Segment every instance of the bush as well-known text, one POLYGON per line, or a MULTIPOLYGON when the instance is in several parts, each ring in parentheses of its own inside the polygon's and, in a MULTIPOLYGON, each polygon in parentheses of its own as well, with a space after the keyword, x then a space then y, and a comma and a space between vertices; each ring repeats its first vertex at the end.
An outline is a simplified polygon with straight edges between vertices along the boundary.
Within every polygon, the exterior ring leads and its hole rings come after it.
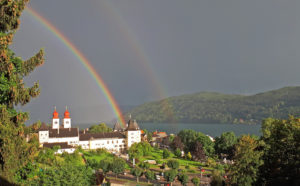
POLYGON ((193 179, 191 180, 194 185, 197 186, 200 184, 200 179, 197 177, 193 177, 195 178, 191 178, 193 179))
POLYGON ((163 151, 163 159, 168 159, 166 158, 170 157, 171 154, 169 150, 165 149, 163 151))
POLYGON ((172 169, 178 169, 179 167, 179 162, 176 160, 169 160, 167 163, 168 167, 172 169))
POLYGON ((177 156, 179 159, 181 156, 181 150, 178 148, 177 148, 174 153, 176 157, 177 156))

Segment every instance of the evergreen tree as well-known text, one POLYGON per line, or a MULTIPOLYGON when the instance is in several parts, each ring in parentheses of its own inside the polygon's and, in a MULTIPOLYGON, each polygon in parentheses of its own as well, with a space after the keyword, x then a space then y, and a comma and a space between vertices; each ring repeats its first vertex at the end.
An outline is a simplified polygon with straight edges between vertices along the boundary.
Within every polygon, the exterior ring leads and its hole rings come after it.
POLYGON ((34 83, 33 87, 26 87, 23 78, 31 73, 39 65, 43 64, 44 60, 43 58, 44 54, 43 50, 40 50, 36 55, 25 61, 15 55, 13 51, 8 47, 12 43, 13 37, 20 23, 19 17, 20 19, 21 14, 29 0, 1 0, 0 3, 0 166, 0 174, 12 182, 15 172, 23 166, 25 166, 35 152, 36 148, 25 140, 26 132, 24 123, 28 118, 28 113, 20 112, 16 111, 15 106, 20 105, 24 105, 29 102, 33 98, 38 96, 40 92, 38 83, 34 83))

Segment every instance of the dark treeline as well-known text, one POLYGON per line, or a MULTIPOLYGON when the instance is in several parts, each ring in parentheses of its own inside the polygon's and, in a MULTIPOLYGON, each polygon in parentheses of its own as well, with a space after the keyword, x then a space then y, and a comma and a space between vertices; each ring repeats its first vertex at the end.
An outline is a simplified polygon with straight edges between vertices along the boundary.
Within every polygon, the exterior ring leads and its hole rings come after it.
POLYGON ((285 119, 290 115, 299 116, 300 110, 300 87, 287 87, 281 89, 258 94, 249 96, 235 95, 230 95, 215 93, 204 92, 188 95, 184 95, 175 97, 171 97, 160 101, 152 102, 143 104, 129 111, 139 122, 154 122, 167 123, 171 122, 192 123, 235 123, 258 124, 265 118, 271 117, 285 119))

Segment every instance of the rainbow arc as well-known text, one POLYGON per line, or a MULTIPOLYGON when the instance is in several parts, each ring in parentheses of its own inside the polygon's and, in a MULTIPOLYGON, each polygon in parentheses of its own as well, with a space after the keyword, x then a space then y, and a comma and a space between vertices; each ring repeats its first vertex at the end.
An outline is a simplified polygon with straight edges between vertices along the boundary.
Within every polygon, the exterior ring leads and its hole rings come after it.
POLYGON ((52 24, 45 18, 42 16, 37 12, 28 6, 26 9, 28 13, 44 26, 44 27, 56 36, 76 57, 88 72, 95 81, 103 94, 111 107, 114 113, 115 117, 117 117, 120 124, 124 126, 125 128, 125 123, 121 110, 118 105, 115 99, 105 83, 102 78, 97 72, 91 64, 90 62, 76 46, 61 32, 52 24))

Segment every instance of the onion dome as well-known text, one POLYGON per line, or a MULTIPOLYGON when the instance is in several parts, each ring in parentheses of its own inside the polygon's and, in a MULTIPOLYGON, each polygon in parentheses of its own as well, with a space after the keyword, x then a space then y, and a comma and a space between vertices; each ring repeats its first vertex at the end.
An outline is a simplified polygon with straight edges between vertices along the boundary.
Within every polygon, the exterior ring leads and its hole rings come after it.
POLYGON ((70 118, 70 114, 67 108, 66 109, 64 113, 64 118, 70 118))
POLYGON ((53 119, 58 119, 59 117, 59 115, 57 111, 56 112, 56 108, 55 107, 53 114, 53 119))

